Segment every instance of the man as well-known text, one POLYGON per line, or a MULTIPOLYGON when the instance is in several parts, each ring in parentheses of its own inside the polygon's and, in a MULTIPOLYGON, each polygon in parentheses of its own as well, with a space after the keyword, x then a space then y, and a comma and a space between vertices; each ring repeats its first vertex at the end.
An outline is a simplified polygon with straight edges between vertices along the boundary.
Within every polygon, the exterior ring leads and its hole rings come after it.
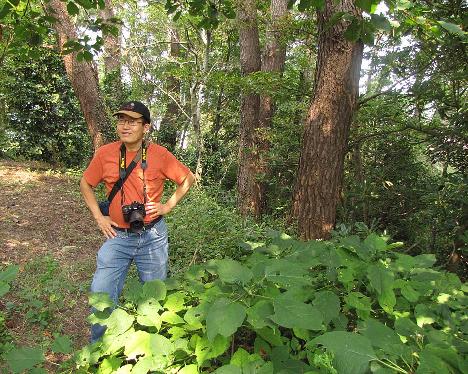
MULTIPOLYGON (((135 262, 141 282, 157 279, 165 279, 167 274, 168 250, 168 242, 167 229, 163 217, 171 211, 188 191, 194 181, 194 177, 188 168, 179 161, 164 147, 144 141, 144 136, 150 129, 150 112, 145 105, 135 100, 122 105, 119 111, 113 114, 117 117, 117 131, 120 141, 105 145, 97 150, 82 178, 80 184, 81 193, 99 228, 107 239, 97 253, 97 266, 91 286, 91 292, 107 292, 117 305, 131 261, 135 262), (108 196, 116 182, 125 177, 125 170, 134 159, 139 160, 111 202, 108 215, 103 216, 93 190, 100 182, 104 182, 108 196), (177 184, 177 189, 164 205, 160 202, 166 178, 177 184)), ((106 327, 95 324, 91 329, 91 342, 97 341, 103 334, 106 327)))

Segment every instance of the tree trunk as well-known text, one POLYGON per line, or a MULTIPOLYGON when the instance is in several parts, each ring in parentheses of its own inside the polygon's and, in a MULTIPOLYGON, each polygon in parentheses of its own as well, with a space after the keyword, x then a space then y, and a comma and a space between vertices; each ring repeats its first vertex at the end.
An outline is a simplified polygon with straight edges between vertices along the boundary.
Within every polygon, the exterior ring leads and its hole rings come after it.
MULTIPOLYGON (((239 162, 237 181, 237 206, 242 216, 251 215, 255 217, 260 216, 261 210, 261 192, 257 183, 258 169, 258 150, 256 147, 255 133, 258 128, 259 119, 260 99, 259 95, 255 93, 243 92, 241 98, 240 117, 239 162)), ((252 73, 257 72, 261 70, 261 59, 257 21, 256 8, 256 2, 252 0, 242 0, 238 6, 238 11, 240 50, 240 63, 242 76, 245 77, 252 73)))
MULTIPOLYGON (((108 34, 103 37, 104 41, 104 66, 106 75, 112 73, 116 73, 120 79, 121 65, 121 50, 119 33, 117 36, 111 35, 113 34, 108 34)), ((106 21, 110 19, 115 17, 111 0, 105 0, 105 8, 100 12, 100 16, 106 21)))
POLYGON ((343 0, 336 6, 334 0, 326 0, 325 9, 318 12, 318 30, 319 34, 317 67, 315 77, 315 87, 314 96, 306 119, 302 142, 302 148, 294 191, 291 218, 297 225, 300 237, 304 239, 328 238, 335 224, 337 204, 339 200, 343 176, 343 166, 350 126, 357 104, 359 77, 363 48, 362 43, 354 43, 346 40, 343 35, 347 25, 344 20, 330 28, 327 24, 333 14, 340 11, 348 12, 359 18, 361 13, 356 7, 353 0, 343 0))
MULTIPOLYGON (((225 96, 224 93, 224 83, 222 83, 218 96, 216 108, 216 113, 211 132, 213 135, 214 139, 218 139, 218 134, 222 127, 222 116, 221 114, 223 101, 225 96)), ((227 51, 225 61, 225 65, 227 66, 230 60, 232 47, 231 38, 232 34, 230 32, 227 37, 227 51)))
MULTIPOLYGON (((115 36, 111 34, 104 35, 103 38, 104 43, 103 46, 104 75, 104 79, 102 79, 101 84, 106 101, 106 103, 110 108, 115 109, 119 107, 126 98, 123 88, 121 73, 121 55, 120 32, 120 26, 116 26, 119 28, 119 33, 115 36)), ((100 17, 107 21, 110 19, 115 17, 112 1, 110 0, 105 0, 105 8, 100 13, 100 17)))
POLYGON ((58 35, 58 45, 62 55, 67 75, 71 82, 74 92, 78 99, 95 149, 104 144, 105 140, 103 134, 106 127, 110 127, 110 122, 107 116, 104 102, 99 89, 97 71, 93 62, 89 61, 77 62, 77 53, 63 54, 64 44, 69 40, 77 38, 77 33, 66 9, 66 4, 58 0, 50 0, 47 4, 45 9, 46 13, 56 18, 57 22, 53 25, 58 35))
POLYGON ((192 123, 194 130, 197 161, 195 172, 195 179, 200 182, 202 174, 203 138, 201 128, 201 107, 204 101, 204 96, 206 84, 206 79, 209 69, 209 59, 211 44, 211 30, 206 30, 202 32, 202 39, 204 39, 205 47, 202 66, 201 69, 201 78, 196 80, 192 85, 190 90, 191 98, 191 111, 192 123))
MULTIPOLYGON (((177 138, 181 116, 180 108, 174 100, 170 98, 168 102, 165 114, 161 123, 160 131, 158 137, 158 141, 172 152, 175 150, 177 143, 177 138)), ((170 52, 171 59, 175 60, 179 57, 180 51, 180 41, 178 31, 175 27, 169 27, 170 39, 170 52)), ((167 90, 173 98, 178 98, 180 93, 180 80, 172 75, 167 78, 167 90)))
MULTIPOLYGON (((255 214, 257 217, 265 210, 266 204, 266 183, 265 181, 269 174, 269 166, 268 154, 271 146, 269 133, 271 129, 275 106, 272 96, 263 94, 260 98, 259 123, 254 135, 258 152, 255 156, 259 157, 255 161, 257 164, 257 176, 254 176, 254 183, 257 184, 256 189, 258 192, 258 208, 261 210, 255 214)), ((282 39, 285 33, 281 30, 284 26, 284 20, 288 13, 287 4, 288 0, 272 0, 270 9, 271 17, 266 34, 266 43, 262 61, 262 71, 279 75, 283 75, 286 55, 286 42, 282 39)))

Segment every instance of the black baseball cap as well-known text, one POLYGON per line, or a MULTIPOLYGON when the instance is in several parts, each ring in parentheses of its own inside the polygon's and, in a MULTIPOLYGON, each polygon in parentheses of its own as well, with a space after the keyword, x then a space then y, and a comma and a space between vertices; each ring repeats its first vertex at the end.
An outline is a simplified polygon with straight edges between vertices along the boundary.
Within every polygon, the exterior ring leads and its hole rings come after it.
POLYGON ((122 104, 118 112, 113 113, 114 116, 120 114, 124 114, 129 116, 133 118, 143 118, 147 124, 151 122, 150 113, 149 109, 142 103, 138 101, 130 101, 122 104))

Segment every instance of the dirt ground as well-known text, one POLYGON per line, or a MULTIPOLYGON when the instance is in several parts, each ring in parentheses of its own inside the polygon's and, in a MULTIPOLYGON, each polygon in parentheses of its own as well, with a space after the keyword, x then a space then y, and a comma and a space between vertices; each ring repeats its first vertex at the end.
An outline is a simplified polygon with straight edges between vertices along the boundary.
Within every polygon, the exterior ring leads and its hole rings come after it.
MULTIPOLYGON (((88 314, 87 291, 94 269, 96 253, 103 239, 79 195, 79 177, 50 171, 47 166, 28 162, 22 163, 0 160, 0 269, 10 264, 16 264, 21 267, 9 294, 0 301, 0 310, 7 315, 6 326, 15 344, 19 346, 31 346, 38 344, 47 347, 56 332, 70 337, 75 349, 81 348, 89 340, 89 328, 86 318, 88 314), (48 306, 54 305, 53 312, 48 318, 39 313, 35 323, 33 317, 21 314, 28 309, 26 302, 31 290, 43 300, 42 312, 47 313, 48 306), (46 321, 41 324, 41 317, 46 321)), ((52 354, 50 348, 46 354, 47 372, 54 372, 54 363, 59 363, 68 357, 60 354, 52 354)))

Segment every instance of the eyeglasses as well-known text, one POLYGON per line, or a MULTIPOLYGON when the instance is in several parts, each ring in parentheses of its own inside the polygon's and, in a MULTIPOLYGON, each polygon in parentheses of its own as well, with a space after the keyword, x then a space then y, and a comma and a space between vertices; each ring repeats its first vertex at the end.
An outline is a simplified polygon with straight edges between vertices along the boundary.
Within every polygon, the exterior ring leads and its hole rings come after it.
POLYGON ((139 121, 138 121, 135 119, 128 119, 118 118, 117 123, 119 126, 123 126, 126 124, 127 124, 132 127, 135 127, 143 124, 143 122, 139 121))

